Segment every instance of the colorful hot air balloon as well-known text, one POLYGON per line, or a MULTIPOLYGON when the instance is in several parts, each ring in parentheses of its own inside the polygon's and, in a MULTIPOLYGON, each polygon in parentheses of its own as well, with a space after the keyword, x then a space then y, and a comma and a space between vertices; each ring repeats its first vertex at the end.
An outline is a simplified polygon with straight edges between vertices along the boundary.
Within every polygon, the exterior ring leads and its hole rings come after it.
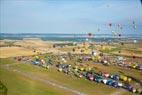
POLYGON ((92 33, 88 33, 88 35, 90 38, 93 34, 92 33))
POLYGON ((112 25, 112 23, 109 23, 110 28, 112 25))
POLYGON ((133 25, 132 26, 135 32, 136 28, 136 24, 134 20, 132 23, 133 25))
POLYGON ((118 34, 119 37, 121 37, 121 34, 118 34))

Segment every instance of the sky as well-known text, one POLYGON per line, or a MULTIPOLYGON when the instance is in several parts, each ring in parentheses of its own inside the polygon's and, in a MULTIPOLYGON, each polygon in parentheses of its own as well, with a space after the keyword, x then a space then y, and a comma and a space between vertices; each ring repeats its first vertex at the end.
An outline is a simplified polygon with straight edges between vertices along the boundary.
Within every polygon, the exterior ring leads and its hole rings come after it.
POLYGON ((142 6, 140 2, 140 0, 0 0, 0 32, 3 33, 67 33, 72 34, 70 33, 79 34, 85 33, 102 34, 110 34, 113 32, 111 31, 119 32, 125 34, 137 34, 141 33, 142 35, 142 6), (122 25, 122 30, 118 28, 118 24, 122 25), (135 23, 136 29, 133 28, 133 20, 135 23), (109 23, 113 24, 110 28, 109 23))

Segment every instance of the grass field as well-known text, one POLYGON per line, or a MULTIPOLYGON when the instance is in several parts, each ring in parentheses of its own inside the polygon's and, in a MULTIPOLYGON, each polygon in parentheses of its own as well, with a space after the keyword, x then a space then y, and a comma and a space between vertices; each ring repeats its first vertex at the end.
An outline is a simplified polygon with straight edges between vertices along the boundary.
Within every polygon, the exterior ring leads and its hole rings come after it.
MULTIPOLYGON (((114 88, 100 83, 100 84, 85 79, 81 79, 71 75, 67 75, 61 72, 58 72, 57 67, 53 66, 47 70, 44 68, 28 63, 24 63, 21 61, 17 61, 12 58, 15 54, 17 57, 18 53, 20 55, 26 54, 27 55, 31 54, 31 50, 30 52, 27 50, 19 48, 15 48, 11 47, 9 51, 5 50, 6 51, 1 50, 0 53, 3 54, 1 58, 0 59, 0 80, 8 89, 8 95, 77 95, 82 95, 78 93, 83 93, 83 95, 134 95, 133 93, 129 92, 126 90, 119 88, 114 88), (3 58, 4 55, 9 58, 3 58)), ((142 72, 134 69, 128 69, 121 67, 112 65, 108 66, 105 66, 101 64, 92 64, 92 62, 85 62, 85 64, 89 64, 91 66, 95 67, 96 71, 105 71, 111 73, 111 72, 115 73, 124 74, 132 78, 133 80, 133 84, 137 83, 142 86, 141 79, 142 81, 142 72)), ((140 47, 139 46, 125 45, 124 47, 118 46, 112 48, 112 49, 104 51, 103 52, 108 54, 112 56, 116 55, 120 55, 127 56, 125 55, 131 56, 132 52, 134 54, 141 55, 142 53, 141 49, 137 49, 136 47, 140 47), (120 53, 117 52, 121 50, 126 52, 120 53), (128 50, 127 46, 131 47, 128 50)), ((65 48, 59 48, 58 50, 62 51, 71 52, 73 47, 69 47, 65 48)), ((69 64, 71 64, 75 63, 75 62, 74 58, 73 60, 67 60, 69 64)), ((142 60, 133 59, 133 61, 136 61, 141 62, 142 60)), ((41 58, 45 57, 41 55, 41 58)), ((57 60, 55 61, 54 59, 55 63, 57 60)), ((8 48, 3 48, 6 49, 8 48)))
MULTIPOLYGON (((0 75, 0 79, 4 85, 8 88, 8 95, 62 95, 64 94, 73 95, 72 93, 68 92, 67 92, 62 89, 57 88, 50 85, 46 85, 43 83, 42 82, 33 80, 24 76, 20 75, 19 74, 14 72, 10 70, 5 70, 7 69, 2 68, 2 64, 8 64, 10 61, 9 59, 8 61, 4 60, 0 59, 2 60, 0 62, 1 62, 0 75)), ((29 68, 26 69, 29 70, 31 71, 35 69, 33 69, 29 67, 29 68)), ((26 66, 22 66, 20 67, 24 67, 26 66)), ((10 64, 12 64, 11 62, 10 64)), ((11 61, 12 62, 12 59, 11 61)))
MULTIPOLYGON (((51 86, 53 85, 48 85, 40 81, 31 79, 21 75, 13 70, 19 70, 22 72, 26 72, 34 75, 41 78, 42 79, 49 80, 55 83, 62 85, 66 87, 71 88, 84 93, 88 95, 111 95, 111 93, 115 93, 115 92, 120 90, 121 91, 123 89, 118 89, 101 84, 98 84, 94 82, 90 82, 89 80, 81 79, 79 79, 73 76, 69 76, 57 71, 55 68, 52 68, 48 70, 48 71, 40 67, 35 66, 30 64, 25 64, 21 63, 15 64, 15 61, 14 60, 9 58, 10 59, 1 59, 0 61, 1 65, 0 74, 0 80, 1 80, 3 84, 5 84, 8 89, 8 93, 11 95, 29 95, 27 94, 34 95, 73 95, 75 94, 69 91, 66 91, 57 87, 51 86), (4 64, 14 64, 10 66, 11 70, 8 70, 3 67, 4 64), (11 71, 12 69, 13 71, 11 71)), ((124 95, 131 95, 132 93, 127 92, 129 91, 123 91, 124 95)), ((140 75, 138 74, 134 75, 139 78, 140 75)), ((125 73, 129 72, 124 70, 125 73)), ((107 69, 107 67, 104 67, 104 69, 107 69)), ((115 69, 110 69, 110 71, 113 70, 115 69)), ((117 72, 118 69, 114 70, 117 72)), ((97 66, 98 68, 101 66, 97 66)))

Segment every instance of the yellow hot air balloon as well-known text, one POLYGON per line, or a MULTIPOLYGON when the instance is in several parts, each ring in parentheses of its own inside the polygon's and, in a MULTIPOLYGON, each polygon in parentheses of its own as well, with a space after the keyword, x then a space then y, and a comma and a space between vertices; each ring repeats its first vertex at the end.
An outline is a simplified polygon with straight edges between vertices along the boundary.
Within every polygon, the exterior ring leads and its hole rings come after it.
POLYGON ((133 80, 130 78, 128 78, 128 82, 131 82, 133 80))
POLYGON ((90 67, 89 66, 88 71, 91 71, 92 68, 90 67))
POLYGON ((124 76, 125 75, 120 75, 120 79, 123 80, 124 76))
POLYGON ((62 68, 59 68, 58 71, 62 72, 62 68))
POLYGON ((46 69, 49 69, 49 65, 48 66, 47 64, 46 69))
POLYGON ((128 78, 126 77, 128 76, 124 76, 123 78, 124 79, 122 80, 126 82, 128 78))

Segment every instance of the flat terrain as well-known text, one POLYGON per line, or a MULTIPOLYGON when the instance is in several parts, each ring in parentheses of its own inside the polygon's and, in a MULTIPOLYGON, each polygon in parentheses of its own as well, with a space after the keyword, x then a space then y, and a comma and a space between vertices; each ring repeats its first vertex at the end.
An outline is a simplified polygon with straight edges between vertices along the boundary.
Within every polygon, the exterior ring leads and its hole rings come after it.
MULTIPOLYGON (((61 52, 67 53, 69 52, 73 53, 72 48, 73 50, 74 46, 69 46, 61 48, 53 48, 51 42, 37 41, 29 41, 24 41, 6 42, 2 41, 1 43, 2 47, 0 47, 0 80, 8 89, 8 95, 135 95, 132 93, 127 91, 127 90, 119 88, 114 88, 103 84, 90 81, 83 78, 83 79, 75 77, 76 76, 67 75, 61 72, 59 72, 55 66, 50 67, 48 70, 44 68, 34 65, 29 62, 19 61, 16 60, 12 57, 23 56, 28 56, 35 55, 39 54, 37 52, 33 52, 32 48, 36 49, 39 52, 43 53, 52 52, 52 54, 56 53, 57 54, 61 52), (6 46, 4 45, 8 45, 8 47, 6 46)), ((117 66, 112 65, 108 66, 105 66, 101 64, 94 64, 91 62, 86 62, 83 64, 88 64, 88 66, 92 66, 95 67, 96 71, 102 71, 112 73, 124 74, 134 79, 135 79, 132 84, 141 86, 142 74, 142 72, 134 69, 129 69, 117 66)), ((115 55, 132 57, 133 55, 142 57, 141 56, 142 52, 140 47, 142 46, 138 44, 137 43, 134 47, 132 44, 127 44, 127 46, 115 46, 111 45, 108 47, 113 49, 106 50, 102 51, 104 52, 111 55, 111 56, 115 55), (131 48, 126 48, 128 46, 131 48), (121 53, 118 52, 121 50, 121 53)), ((72 64, 74 64, 74 60, 67 60, 67 63, 72 64)), ((135 61, 142 62, 142 60, 140 59, 132 59, 130 60, 135 61)), ((79 51, 74 52, 74 54, 80 53, 79 52, 79 51)), ((57 64, 56 60, 53 58, 55 64, 57 64)), ((96 46, 97 50, 101 48, 96 46)), ((40 56, 44 56, 41 53, 40 56)), ((76 58, 76 56, 73 57, 76 58)))
POLYGON ((73 92, 76 91, 82 93, 86 95, 110 95, 117 92, 122 91, 122 94, 126 95, 130 95, 132 94, 127 91, 122 89, 118 89, 108 86, 102 84, 98 84, 94 82, 90 82, 89 80, 81 79, 79 79, 73 76, 72 77, 64 74, 65 73, 58 72, 57 69, 53 68, 49 69, 48 71, 40 67, 35 66, 30 64, 15 63, 12 59, 1 59, 1 63, 0 76, 2 83, 4 83, 8 89, 8 93, 9 93, 12 95, 18 95, 20 92, 20 95, 26 95, 30 93, 32 95, 40 95, 38 94, 47 95, 81 95, 73 92), (46 80, 52 82, 53 84, 53 85, 49 83, 46 83, 46 80), (61 87, 60 87, 56 86, 58 85, 63 86, 61 87), (61 88, 63 87, 68 88, 65 90, 64 88, 61 88), (70 89, 72 90, 67 90, 68 89, 70 89), (29 76, 30 74, 30 78, 29 76), (9 63, 10 62, 12 63, 9 63), (12 64, 14 65, 11 65, 12 64), (41 79, 38 79, 39 78, 41 79), (66 93, 68 94, 65 94, 66 93))
POLYGON ((11 57, 22 56, 33 55, 36 53, 32 52, 32 50, 21 47, 1 47, 0 50, 0 58, 6 58, 11 57))

